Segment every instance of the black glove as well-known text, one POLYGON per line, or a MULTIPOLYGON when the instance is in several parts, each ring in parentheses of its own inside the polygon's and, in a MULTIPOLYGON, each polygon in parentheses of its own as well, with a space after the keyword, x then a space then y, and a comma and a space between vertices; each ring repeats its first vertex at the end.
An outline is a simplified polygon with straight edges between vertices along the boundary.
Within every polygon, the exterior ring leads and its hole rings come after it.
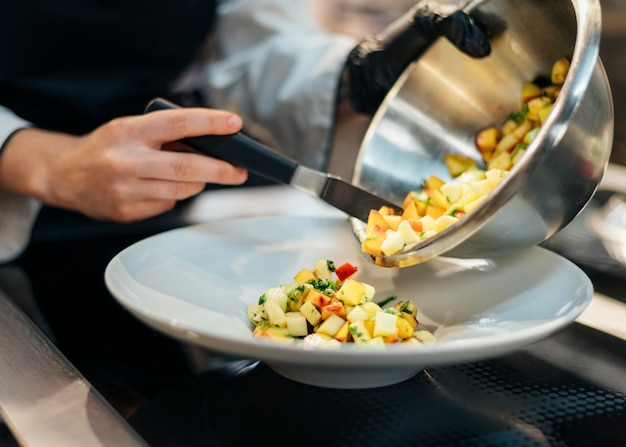
POLYGON ((373 115, 392 86, 410 63, 420 57, 431 44, 439 37, 444 36, 463 52, 473 57, 483 57, 488 55, 491 49, 486 32, 466 14, 459 10, 446 17, 442 15, 436 3, 421 2, 376 36, 363 40, 351 52, 346 63, 346 70, 342 85, 342 90, 357 112, 373 115))

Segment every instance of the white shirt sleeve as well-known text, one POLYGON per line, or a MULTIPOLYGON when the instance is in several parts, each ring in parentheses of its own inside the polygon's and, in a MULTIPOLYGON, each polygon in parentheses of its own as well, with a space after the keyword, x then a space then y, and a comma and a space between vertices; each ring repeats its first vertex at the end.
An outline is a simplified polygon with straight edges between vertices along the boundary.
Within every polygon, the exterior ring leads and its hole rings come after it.
MULTIPOLYGON (((33 199, 0 190, 0 263, 10 261, 19 255, 27 246, 35 219, 41 206, 39 202, 33 199)), ((0 106, 0 140, 2 144, 18 129, 30 126, 30 123, 20 118, 7 109, 0 106)))
POLYGON ((231 0, 221 3, 218 12, 216 40, 219 59, 211 64, 208 69, 211 99, 215 106, 235 111, 243 116, 247 131, 264 140, 270 146, 312 168, 322 169, 326 167, 334 123, 337 89, 342 70, 348 54, 356 44, 355 39, 342 35, 332 34, 313 18, 307 0, 231 0))

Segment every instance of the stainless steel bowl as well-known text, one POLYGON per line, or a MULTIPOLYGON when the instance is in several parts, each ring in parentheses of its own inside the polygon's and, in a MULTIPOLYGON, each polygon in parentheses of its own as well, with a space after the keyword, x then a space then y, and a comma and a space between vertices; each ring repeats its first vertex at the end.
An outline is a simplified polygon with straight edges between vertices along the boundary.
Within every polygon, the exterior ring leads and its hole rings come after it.
MULTIPOLYGON (((601 13, 599 0, 492 0, 478 7, 481 12, 494 15, 506 23, 505 31, 492 40, 492 54, 484 59, 473 59, 461 53, 445 39, 438 40, 418 62, 409 67, 388 95, 368 129, 357 158, 353 180, 356 185, 400 204, 408 191, 417 189, 431 173, 450 181, 443 159, 445 153, 458 153, 478 157, 474 139, 478 131, 491 125, 501 126, 510 112, 520 110, 521 87, 524 82, 550 74, 553 63, 564 56, 571 57, 571 68, 551 114, 538 136, 509 175, 478 207, 447 229, 409 250, 390 257, 375 257, 373 261, 382 266, 403 267, 423 262, 438 255, 466 258, 493 257, 513 253, 537 245, 559 231, 581 211, 595 192, 608 163, 613 137, 613 104, 607 77, 598 55, 601 29, 601 13)), ((354 219, 351 223, 355 234, 361 241, 364 236, 364 224, 354 219)))

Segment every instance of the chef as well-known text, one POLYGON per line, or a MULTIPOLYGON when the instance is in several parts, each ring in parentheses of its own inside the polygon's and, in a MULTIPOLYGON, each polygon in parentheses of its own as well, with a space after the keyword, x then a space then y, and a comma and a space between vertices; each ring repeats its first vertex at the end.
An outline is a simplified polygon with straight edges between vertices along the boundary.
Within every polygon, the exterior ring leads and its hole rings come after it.
POLYGON ((328 32, 313 18, 307 2, 284 0, 233 0, 220 2, 205 0, 113 0, 105 2, 90 0, 32 0, 28 2, 4 2, 0 10, 0 131, 0 263, 16 258, 27 246, 34 221, 42 205, 71 210, 98 220, 130 222, 156 216, 173 208, 177 202, 200 193, 208 183, 230 185, 245 183, 247 171, 215 159, 183 151, 177 139, 204 134, 230 134, 246 127, 267 137, 276 149, 312 168, 324 169, 330 155, 330 142, 338 121, 348 114, 373 114, 399 75, 440 35, 472 57, 484 57, 491 50, 482 24, 461 12, 444 14, 437 3, 420 2, 380 34, 360 41, 328 32), (142 114, 146 104, 159 95, 189 108, 142 114))

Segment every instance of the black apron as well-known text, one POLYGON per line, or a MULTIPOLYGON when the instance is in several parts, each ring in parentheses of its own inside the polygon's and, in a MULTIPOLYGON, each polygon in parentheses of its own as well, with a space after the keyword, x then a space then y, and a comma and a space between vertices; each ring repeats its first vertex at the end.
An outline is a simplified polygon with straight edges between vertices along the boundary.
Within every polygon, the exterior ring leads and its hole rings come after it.
POLYGON ((141 113, 149 100, 156 96, 167 96, 172 84, 198 55, 211 30, 215 14, 215 0, 0 0, 0 104, 41 128, 78 134, 82 134, 115 117, 141 113))

